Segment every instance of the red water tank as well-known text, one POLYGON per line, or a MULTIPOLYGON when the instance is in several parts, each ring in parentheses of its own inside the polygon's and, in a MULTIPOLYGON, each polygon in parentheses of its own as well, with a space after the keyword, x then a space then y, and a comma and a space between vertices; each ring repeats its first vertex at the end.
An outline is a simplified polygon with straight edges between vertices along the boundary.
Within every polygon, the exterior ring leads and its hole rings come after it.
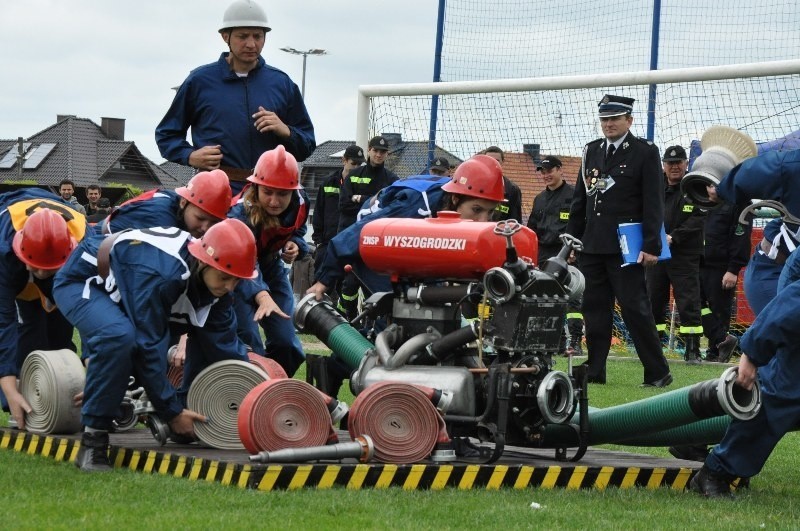
MULTIPOLYGON (((362 260, 373 271, 391 276, 393 281, 400 278, 427 279, 480 279, 487 270, 502 265, 506 258, 507 238, 494 232, 498 223, 462 220, 456 212, 439 212, 437 218, 420 219, 388 218, 373 221, 365 225, 361 232, 359 250, 362 260)), ((524 225, 511 237, 519 257, 536 264, 538 242, 536 234, 524 225)))

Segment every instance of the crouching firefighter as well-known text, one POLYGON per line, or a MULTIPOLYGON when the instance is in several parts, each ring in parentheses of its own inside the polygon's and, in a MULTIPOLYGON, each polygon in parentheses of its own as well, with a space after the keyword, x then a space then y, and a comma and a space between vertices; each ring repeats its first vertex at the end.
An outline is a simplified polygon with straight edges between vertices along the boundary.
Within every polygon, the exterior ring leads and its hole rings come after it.
POLYGON ((83 355, 88 363, 82 408, 83 432, 76 465, 85 471, 105 471, 111 469, 108 457, 109 433, 132 374, 142 385, 157 414, 176 436, 194 438, 193 421, 206 422, 205 417, 184 407, 185 395, 192 380, 206 366, 224 359, 246 360, 246 347, 237 339, 231 292, 241 280, 255 277, 256 248, 252 233, 242 222, 229 219, 214 225, 198 240, 176 228, 156 228, 124 231, 107 238, 89 237, 79 246, 56 277, 53 295, 67 319, 74 324, 84 338, 83 355), (171 326, 188 335, 183 388, 176 392, 167 378, 167 352, 170 345, 171 326))

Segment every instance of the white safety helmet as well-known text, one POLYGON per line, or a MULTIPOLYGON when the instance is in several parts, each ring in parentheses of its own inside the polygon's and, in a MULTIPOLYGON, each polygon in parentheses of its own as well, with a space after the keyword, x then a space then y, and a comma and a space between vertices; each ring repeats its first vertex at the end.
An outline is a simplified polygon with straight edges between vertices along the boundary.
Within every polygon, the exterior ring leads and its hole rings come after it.
POLYGON ((262 8, 254 2, 250 0, 235 0, 226 10, 223 16, 222 25, 219 30, 220 33, 233 28, 242 27, 255 27, 262 28, 267 32, 271 31, 266 14, 262 8))

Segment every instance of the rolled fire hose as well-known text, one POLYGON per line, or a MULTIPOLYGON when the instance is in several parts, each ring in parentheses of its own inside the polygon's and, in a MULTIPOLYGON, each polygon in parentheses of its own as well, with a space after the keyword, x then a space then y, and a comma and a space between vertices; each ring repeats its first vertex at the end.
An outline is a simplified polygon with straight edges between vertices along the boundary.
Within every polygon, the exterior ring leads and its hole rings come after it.
POLYGON ((362 435, 367 435, 373 440, 375 447, 375 460, 385 463, 404 464, 418 462, 430 456, 436 444, 448 440, 442 418, 425 392, 413 385, 388 381, 374 384, 359 394, 352 405, 348 419, 348 429, 352 439, 362 435))
POLYGON ((251 362, 260 368, 268 375, 270 379, 274 379, 289 378, 285 370, 278 362, 273 359, 262 356, 253 352, 248 352, 248 357, 251 362))
POLYGON ((208 423, 194 422, 195 433, 202 444, 219 449, 243 449, 244 447, 239 437, 237 426, 237 420, 240 406, 249 392, 258 385, 269 380, 269 376, 259 367, 251 363, 239 360, 225 360, 214 363, 200 372, 191 384, 187 397, 187 408, 208 417, 208 423))
POLYGON ((84 390, 85 378, 85 370, 77 354, 67 349, 50 351, 35 350, 26 357, 21 369, 19 387, 21 393, 31 406, 32 411, 26 414, 25 421, 27 431, 38 434, 72 434, 81 431, 81 409, 73 405, 73 397, 84 390))
POLYGON ((313 447, 326 444, 332 431, 331 416, 322 396, 316 388, 306 382, 289 378, 268 380, 254 387, 245 397, 239 410, 237 424, 239 437, 245 448, 252 454, 289 448, 313 447))

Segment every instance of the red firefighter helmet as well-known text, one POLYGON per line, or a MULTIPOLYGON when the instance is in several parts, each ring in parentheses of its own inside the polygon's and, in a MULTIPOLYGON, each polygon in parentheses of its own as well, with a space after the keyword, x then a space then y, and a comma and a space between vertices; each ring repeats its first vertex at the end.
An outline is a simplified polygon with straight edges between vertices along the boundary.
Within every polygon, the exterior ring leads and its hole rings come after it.
POLYGON ((236 277, 246 279, 251 279, 257 276, 255 269, 257 255, 255 239, 250 229, 242 222, 236 219, 228 218, 214 225, 198 240, 192 240, 188 245, 188 250, 194 257, 218 270, 236 277))
POLYGON ((284 146, 280 145, 274 149, 263 153, 256 164, 254 174, 247 178, 248 181, 258 185, 266 186, 271 188, 289 190, 296 190, 302 188, 299 181, 298 165, 294 156, 286 151, 284 146))
POLYGON ((62 267, 77 243, 70 233, 66 221, 61 215, 50 209, 44 208, 30 215, 22 228, 14 236, 12 246, 15 253, 22 262, 36 269, 53 270, 62 267))
POLYGON ((231 205, 232 193, 228 176, 224 171, 217 169, 216 170, 200 172, 193 176, 186 186, 175 189, 177 194, 207 213, 219 219, 225 219, 231 205))
POLYGON ((476 155, 459 165, 454 174, 451 181, 442 186, 443 190, 452 193, 499 202, 504 201, 503 171, 498 161, 487 155, 476 155))

